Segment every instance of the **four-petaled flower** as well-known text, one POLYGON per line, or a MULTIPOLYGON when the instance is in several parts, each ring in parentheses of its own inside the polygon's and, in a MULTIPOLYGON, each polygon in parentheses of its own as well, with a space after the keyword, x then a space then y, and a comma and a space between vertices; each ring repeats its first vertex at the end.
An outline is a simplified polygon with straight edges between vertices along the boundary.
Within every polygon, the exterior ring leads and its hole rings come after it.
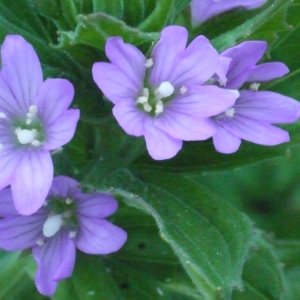
POLYGON ((113 113, 121 127, 130 135, 139 136, 144 136, 149 154, 155 159, 159 160, 171 158, 181 149, 183 140, 191 141, 208 139, 216 132, 208 117, 218 114, 232 106, 238 95, 237 91, 224 90, 212 85, 203 85, 213 76, 220 64, 220 56, 205 37, 199 36, 186 47, 188 35, 186 28, 178 26, 169 26, 162 31, 160 40, 155 46, 148 60, 141 51, 132 45, 124 43, 121 37, 110 37, 106 44, 106 54, 112 63, 99 62, 94 64, 92 71, 94 80, 107 98, 114 104, 113 113))
POLYGON ((211 118, 216 127, 216 133, 213 137, 213 142, 217 151, 224 153, 232 153, 238 150, 242 139, 258 144, 271 146, 283 143, 289 141, 289 133, 270 124, 290 123, 297 121, 299 117, 300 107, 299 102, 289 97, 276 93, 268 91, 257 91, 259 86, 259 82, 265 82, 283 76, 288 73, 288 69, 283 63, 277 62, 273 62, 256 65, 266 51, 267 43, 262 41, 249 41, 228 49, 221 54, 222 61, 228 69, 225 79, 219 78, 219 82, 227 88, 234 89, 238 89, 242 87, 244 83, 250 83, 251 90, 244 90, 240 92, 240 96, 232 107, 224 112, 211 118))
POLYGON ((2 45, 1 50, 2 69, 0 75, 0 189, 10 185, 12 190, 13 198, 16 208, 21 214, 27 215, 35 212, 41 207, 47 195, 53 179, 53 166, 50 151, 59 148, 70 141, 73 136, 79 116, 79 110, 75 109, 68 110, 74 95, 73 85, 65 79, 47 79, 44 83, 40 62, 32 46, 19 35, 7 35, 2 45))
POLYGON ((7 188, 0 191, 0 216, 4 218, 0 220, 0 248, 10 251, 21 250, 32 247, 32 252, 38 266, 35 281, 39 292, 45 295, 52 295, 55 291, 59 281, 71 276, 75 262, 76 247, 85 253, 94 254, 108 254, 120 250, 127 238, 127 233, 123 230, 104 219, 117 211, 118 203, 110 194, 102 193, 83 194, 78 187, 78 182, 71 178, 64 176, 54 177, 53 182, 45 203, 37 212, 29 216, 20 215, 13 206, 11 189, 7 188))
POLYGON ((265 3, 268 0, 192 0, 190 5, 191 11, 191 16, 192 24, 194 27, 200 24, 214 16, 222 13, 229 10, 239 7, 243 7, 247 9, 252 9, 257 8, 265 3))

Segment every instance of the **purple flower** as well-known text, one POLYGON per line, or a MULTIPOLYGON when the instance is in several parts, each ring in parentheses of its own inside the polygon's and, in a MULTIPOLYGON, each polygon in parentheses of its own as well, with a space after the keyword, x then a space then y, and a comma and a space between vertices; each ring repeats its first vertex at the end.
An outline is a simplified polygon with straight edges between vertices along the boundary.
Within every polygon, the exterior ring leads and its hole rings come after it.
POLYGON ((148 60, 139 49, 129 44, 125 44, 120 37, 109 38, 106 44, 106 54, 112 63, 99 62, 94 64, 92 72, 94 80, 107 98, 114 103, 113 113, 121 127, 130 135, 139 136, 144 136, 149 154, 155 159, 159 160, 171 158, 181 149, 183 140, 191 141, 196 140, 204 140, 212 136, 215 132, 209 117, 217 114, 232 106, 238 95, 237 91, 232 91, 221 89, 215 86, 203 86, 214 74, 220 63, 219 55, 206 38, 202 36, 197 37, 186 49, 188 34, 185 28, 177 26, 169 26, 162 31, 160 40, 155 46, 148 60))
POLYGON ((0 247, 8 251, 23 250, 32 247, 32 252, 38 266, 35 278, 37 288, 42 295, 53 295, 59 281, 71 276, 74 267, 76 248, 88 254, 108 254, 119 250, 128 238, 125 231, 104 219, 117 211, 118 203, 110 194, 103 193, 83 194, 78 187, 78 182, 71 178, 63 176, 59 176, 54 179, 44 206, 35 213, 29 216, 20 215, 13 206, 11 189, 7 188, 0 191, 0 216, 4 218, 0 220, 0 247))
POLYGON ((214 16, 222 13, 229 10, 239 7, 243 7, 247 9, 253 9, 258 7, 262 5, 268 1, 266 0, 192 0, 190 6, 191 4, 191 10, 192 24, 194 27, 200 24, 214 16))
POLYGON ((74 91, 73 86, 69 81, 62 79, 48 79, 43 82, 42 69, 38 58, 32 46, 19 35, 7 35, 1 47, 2 70, 0 72, 0 170, 0 189, 10 185, 12 190, 13 198, 16 208, 21 214, 27 215, 33 213, 42 205, 50 188, 53 177, 53 166, 50 151, 56 149, 69 142, 73 136, 79 116, 79 110, 75 109, 67 110, 73 99, 74 91))
POLYGON ((216 116, 212 117, 212 121, 215 125, 216 129, 216 133, 213 137, 213 142, 216 150, 222 153, 232 153, 238 150, 242 139, 258 144, 270 146, 277 145, 289 141, 289 133, 270 124, 276 124, 289 123, 297 121, 299 117, 300 106, 299 102, 293 99, 274 92, 264 91, 257 91, 260 82, 268 81, 285 75, 290 70, 282 63, 277 62, 265 63, 256 65, 266 50, 267 44, 262 41, 248 41, 227 50, 220 55, 224 64, 224 68, 219 67, 220 73, 217 73, 220 83, 228 88, 233 89, 238 89, 246 82, 250 83, 251 90, 247 90, 241 91, 239 97, 231 108, 216 116))

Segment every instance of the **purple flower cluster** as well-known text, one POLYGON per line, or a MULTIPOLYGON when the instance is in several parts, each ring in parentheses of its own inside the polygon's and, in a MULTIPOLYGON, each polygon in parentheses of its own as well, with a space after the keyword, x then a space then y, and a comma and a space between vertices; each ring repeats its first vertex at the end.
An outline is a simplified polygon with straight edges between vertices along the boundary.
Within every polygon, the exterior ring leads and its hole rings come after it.
POLYGON ((270 124, 290 123, 298 120, 300 109, 299 102, 289 97, 276 93, 268 91, 258 91, 259 83, 269 81, 275 78, 281 77, 288 73, 288 68, 282 63, 277 62, 265 63, 258 65, 255 64, 261 59, 267 48, 266 42, 260 41, 249 41, 228 49, 221 54, 223 65, 222 69, 228 68, 225 77, 225 82, 219 77, 219 82, 227 88, 232 89, 239 89, 246 83, 250 83, 250 90, 242 90, 239 97, 231 108, 220 114, 212 118, 215 125, 217 133, 213 136, 213 142, 217 151, 224 153, 232 153, 238 150, 242 139, 258 144, 263 145, 271 146, 283 143, 289 141, 289 133, 270 124))
POLYGON ((125 231, 104 219, 117 211, 118 203, 111 195, 103 193, 83 194, 78 187, 78 182, 68 177, 60 176, 54 178, 49 193, 43 206, 36 212, 29 216, 19 215, 13 204, 13 196, 10 188, 3 189, 0 193, 0 216, 4 218, 0 219, 0 247, 6 250, 12 251, 32 248, 32 252, 38 267, 35 280, 39 292, 45 295, 52 295, 55 291, 58 282, 71 276, 74 267, 76 248, 88 254, 108 254, 119 250, 128 238, 125 231))
POLYGON ((111 195, 102 193, 83 194, 78 187, 78 182, 68 177, 60 176, 53 179, 53 166, 50 152, 61 147, 70 141, 74 134, 80 113, 78 109, 68 109, 74 96, 74 88, 68 80, 62 79, 48 79, 43 81, 42 69, 37 55, 30 44, 19 35, 8 35, 1 46, 0 97, 0 218, 0 231, 0 247, 6 250, 12 251, 32 248, 32 252, 38 266, 35 280, 38 290, 45 295, 52 295, 55 291, 58 282, 65 278, 70 277, 74 268, 76 248, 86 253, 93 254, 108 254, 119 250, 128 238, 126 232, 104 219, 114 213, 118 206, 117 202, 111 195))
POLYGON ((214 16, 224 12, 238 7, 242 7, 248 9, 252 9, 257 8, 267 2, 267 0, 192 0, 190 5, 191 11, 191 20, 194 27, 204 22, 214 16))
POLYGON ((189 141, 204 140, 213 136, 215 132, 214 126, 209 118, 222 112, 231 107, 239 95, 237 91, 222 89, 216 86, 205 84, 216 72, 220 63, 220 56, 204 36, 199 36, 186 47, 188 35, 186 28, 176 26, 169 26, 162 31, 160 40, 155 46, 148 60, 141 51, 132 45, 124 43, 121 37, 110 37, 106 44, 106 54, 112 63, 99 62, 94 64, 92 71, 94 80, 107 98, 114 103, 113 113, 121 127, 130 135, 145 137, 148 151, 152 158, 159 160, 171 158, 181 149, 183 140, 189 141))
POLYGON ((134 46, 123 42, 122 38, 118 37, 109 38, 106 45, 106 54, 111 63, 99 62, 94 64, 92 72, 95 81, 106 97, 114 104, 113 113, 121 127, 130 135, 139 136, 144 136, 149 154, 156 160, 168 159, 174 156, 182 148, 182 141, 200 141, 212 137, 216 150, 223 153, 231 153, 237 151, 242 139, 258 144, 271 146, 289 141, 289 136, 287 132, 270 124, 295 122, 299 117, 299 103, 293 99, 273 92, 257 92, 259 82, 264 82, 283 76, 288 72, 288 68, 282 63, 275 62, 256 65, 266 51, 267 43, 260 41, 246 42, 227 50, 219 55, 205 37, 199 36, 186 47, 187 39, 187 32, 184 27, 174 26, 169 26, 162 31, 160 39, 153 49, 148 59, 134 46), (246 83, 251 83, 251 91, 238 91, 246 83))

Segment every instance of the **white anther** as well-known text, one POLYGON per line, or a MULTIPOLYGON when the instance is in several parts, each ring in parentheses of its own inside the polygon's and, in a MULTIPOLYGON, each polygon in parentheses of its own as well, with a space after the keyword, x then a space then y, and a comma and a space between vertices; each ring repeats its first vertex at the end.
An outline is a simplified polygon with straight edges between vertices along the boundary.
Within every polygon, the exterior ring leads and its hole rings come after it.
POLYGON ((41 145, 42 143, 39 141, 35 139, 36 140, 34 140, 30 143, 34 146, 36 146, 36 147, 41 145))
POLYGON ((0 143, 0 150, 3 149, 3 145, 4 144, 0 143))
POLYGON ((233 117, 235 113, 235 109, 233 108, 231 108, 225 111, 225 115, 228 117, 233 117))
POLYGON ((163 98, 168 97, 173 94, 174 90, 174 88, 173 86, 170 82, 166 81, 165 81, 160 84, 160 85, 155 91, 156 98, 159 100, 163 98))
POLYGON ((147 97, 148 99, 149 95, 149 89, 147 88, 143 88, 142 95, 143 96, 147 97))
POLYGON ((147 112, 151 112, 152 108, 150 104, 147 102, 143 104, 143 109, 147 112))
POLYGON ((31 105, 29 108, 29 112, 33 114, 34 116, 37 112, 38 108, 36 105, 31 105))
POLYGON ((161 114, 159 113, 163 112, 164 108, 164 105, 162 101, 160 100, 156 103, 155 108, 155 113, 157 114, 161 114))
POLYGON ((61 215, 54 215, 49 217, 48 217, 43 226, 43 233, 45 237, 51 237, 55 235, 60 229, 63 224, 63 219, 61 215))
POLYGON ((257 92, 261 84, 259 83, 253 83, 251 84, 250 85, 250 90, 256 92, 257 92))
POLYGON ((188 89, 184 86, 183 85, 180 89, 180 93, 183 94, 185 94, 187 90, 188 89))
POLYGON ((37 135, 37 131, 34 129, 29 130, 27 129, 22 129, 19 127, 15 129, 15 133, 17 136, 18 140, 20 143, 21 144, 27 144, 32 143, 35 139, 37 135))
POLYGON ((45 200, 43 204, 43 206, 47 206, 48 204, 47 200, 45 200))
POLYGON ((69 234, 69 238, 73 238, 76 237, 76 232, 74 231, 70 231, 69 234))
POLYGON ((152 58, 150 58, 146 60, 145 64, 146 68, 149 68, 153 66, 153 62, 152 58))
POLYGON ((2 112, 0 112, 0 118, 2 119, 6 119, 6 114, 2 112))
POLYGON ((36 241, 36 243, 39 247, 40 246, 44 245, 44 241, 41 239, 40 239, 36 241))
POLYGON ((139 96, 141 97, 138 97, 136 103, 141 103, 141 104, 149 102, 148 101, 148 97, 143 96, 139 96))
POLYGON ((30 119, 26 119, 26 124, 28 125, 32 123, 32 120, 30 119))
POLYGON ((66 198, 65 202, 67 203, 65 204, 69 204, 68 205, 72 203, 73 201, 74 200, 70 198, 66 198))

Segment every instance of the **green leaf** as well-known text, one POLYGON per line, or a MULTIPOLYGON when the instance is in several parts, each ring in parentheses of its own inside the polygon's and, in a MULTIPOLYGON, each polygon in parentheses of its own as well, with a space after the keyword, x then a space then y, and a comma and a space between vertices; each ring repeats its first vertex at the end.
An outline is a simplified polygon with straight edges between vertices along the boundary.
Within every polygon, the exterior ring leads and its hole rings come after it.
POLYGON ((280 269, 279 261, 270 245, 258 234, 255 245, 253 245, 248 255, 248 258, 244 266, 243 272, 244 290, 240 291, 236 290, 233 295, 233 300, 280 300, 282 295, 283 285, 282 271, 280 269))
POLYGON ((206 299, 229 299, 233 286, 241 286, 241 276, 242 268, 252 235, 252 224, 246 216, 240 213, 221 199, 205 192, 199 187, 186 178, 178 175, 172 175, 165 173, 154 172, 140 173, 141 181, 126 170, 113 171, 108 177, 99 177, 95 171, 86 177, 87 184, 97 188, 111 187, 117 196, 122 198, 127 205, 135 207, 150 214, 154 217, 159 228, 161 237, 169 243, 193 282, 206 299))
POLYGON ((299 283, 300 279, 300 241, 298 240, 291 241, 285 240, 279 241, 273 241, 274 246, 274 250, 277 255, 282 263, 282 269, 284 276, 284 283, 285 285, 283 291, 284 291, 284 295, 283 299, 290 300, 298 300, 300 293, 300 287, 299 283))
POLYGON ((189 4, 191 0, 162 0, 156 2, 156 6, 152 13, 144 20, 145 21, 138 26, 140 30, 149 32, 154 31, 161 31, 164 27, 173 23, 177 15, 189 4))
POLYGON ((291 2, 286 0, 275 0, 273 4, 268 6, 261 12, 245 22, 236 28, 232 30, 222 34, 215 38, 211 41, 214 46, 221 52, 228 48, 233 46, 238 43, 247 39, 262 39, 266 40, 270 42, 276 40, 276 36, 277 32, 284 30, 288 31, 288 28, 284 22, 284 17, 287 9, 291 2))

